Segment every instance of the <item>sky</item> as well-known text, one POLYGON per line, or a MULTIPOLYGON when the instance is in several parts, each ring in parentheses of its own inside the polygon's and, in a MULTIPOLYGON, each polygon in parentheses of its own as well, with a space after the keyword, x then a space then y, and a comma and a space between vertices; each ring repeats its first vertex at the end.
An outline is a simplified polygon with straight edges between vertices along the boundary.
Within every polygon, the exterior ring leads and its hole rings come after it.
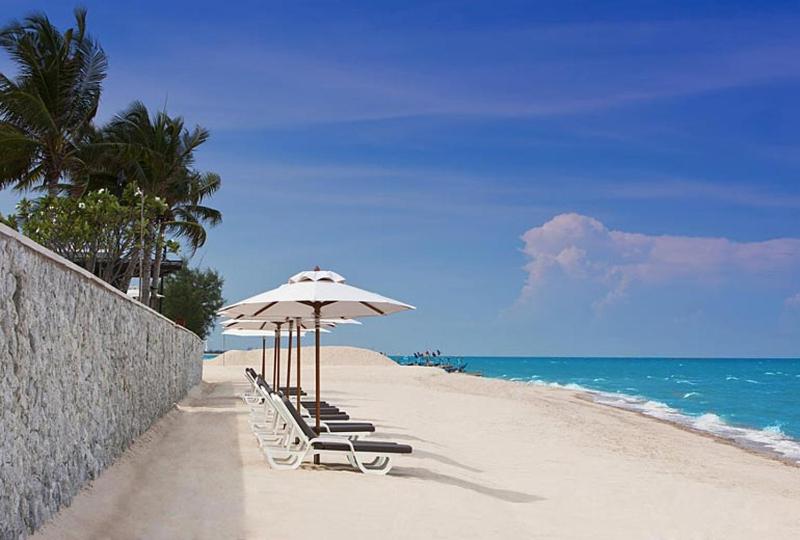
MULTIPOLYGON (((230 303, 282 284, 293 273, 318 265, 342 273, 350 283, 418 306, 414 312, 364 320, 364 326, 340 328, 325 336, 324 343, 357 345, 397 354, 435 348, 452 355, 621 356, 800 356, 800 58, 800 6, 794 2, 679 1, 545 2, 169 2, 144 1, 127 3, 87 2, 89 28, 111 58, 98 121, 105 122, 135 99, 211 129, 212 138, 198 153, 198 167, 221 174, 224 186, 212 202, 225 216, 191 264, 219 269, 225 279, 225 297, 230 303)), ((62 28, 72 20, 69 3, 3 0, 2 22, 40 8, 62 28)), ((0 213, 11 211, 20 194, 0 191, 0 213)), ((226 347, 252 347, 253 341, 229 338, 226 347)), ((9 60, 0 54, 0 73, 14 73, 9 60)), ((209 345, 223 345, 217 332, 209 345)))

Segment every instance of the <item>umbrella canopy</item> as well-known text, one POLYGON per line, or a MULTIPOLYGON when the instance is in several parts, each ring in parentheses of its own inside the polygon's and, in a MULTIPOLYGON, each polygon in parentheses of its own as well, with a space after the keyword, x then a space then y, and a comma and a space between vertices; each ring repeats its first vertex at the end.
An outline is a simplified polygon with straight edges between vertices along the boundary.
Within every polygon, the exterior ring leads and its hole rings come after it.
MULTIPOLYGON (((265 331, 271 334, 279 322, 264 320, 238 319, 230 319, 220 323, 224 331, 235 329, 244 330, 248 330, 265 331)), ((313 330, 315 326, 314 321, 306 321, 302 320, 294 320, 293 328, 298 329, 302 332, 313 330)), ((279 321, 283 329, 281 335, 288 335, 288 321, 279 321)), ((325 328, 332 328, 336 326, 336 323, 321 321, 321 326, 325 328)))
MULTIPOLYGON (((262 364, 261 375, 265 378, 265 366, 266 336, 270 335, 274 336, 273 361, 273 384, 277 389, 279 385, 280 365, 280 345, 279 341, 281 337, 288 337, 289 362, 291 362, 292 341, 297 326, 302 333, 310 329, 300 320, 284 318, 273 320, 269 319, 259 320, 228 320, 221 323, 224 329, 222 335, 257 336, 262 336, 262 364), (249 331, 254 333, 246 333, 234 332, 234 330, 245 332, 249 331)), ((290 372, 290 363, 287 372, 287 379, 290 372)), ((333 323, 326 326, 332 327, 333 323)))
POLYGON ((360 318, 360 317, 385 315, 415 308, 402 302, 346 284, 344 278, 335 272, 314 270, 301 272, 291 277, 287 283, 277 288, 254 296, 223 308, 219 313, 227 316, 252 319, 284 317, 310 319, 360 318))
MULTIPOLYGON (((291 277, 286 284, 223 308, 219 313, 230 317, 242 319, 269 319, 283 317, 290 318, 313 319, 315 328, 320 329, 322 319, 348 318, 349 319, 372 316, 383 316, 401 311, 416 309, 411 305, 346 284, 343 276, 331 271, 316 270, 301 272, 291 277)), ((320 433, 320 332, 315 333, 315 367, 316 429, 320 433)), ((298 380, 297 396, 299 409, 300 384, 298 380)), ((300 374, 298 354, 298 378, 300 374)), ((318 462, 317 455, 314 462, 318 462)))
MULTIPOLYGON (((222 334, 243 337, 274 337, 274 331, 272 330, 244 329, 240 328, 230 328, 223 331, 222 334)), ((282 330, 280 334, 280 338, 288 338, 291 334, 286 330, 282 330)), ((309 332, 305 330, 301 330, 299 334, 302 338, 309 332)), ((329 332, 331 331, 321 328, 320 332, 329 332)), ((298 335, 298 332, 293 332, 294 337, 298 335)))

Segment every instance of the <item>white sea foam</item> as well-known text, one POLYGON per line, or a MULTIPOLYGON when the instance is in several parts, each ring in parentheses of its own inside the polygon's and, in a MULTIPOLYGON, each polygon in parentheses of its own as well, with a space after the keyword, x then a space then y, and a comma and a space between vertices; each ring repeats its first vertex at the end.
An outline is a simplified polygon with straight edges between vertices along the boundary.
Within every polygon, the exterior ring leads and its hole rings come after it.
POLYGON ((779 424, 776 424, 764 427, 762 431, 766 433, 771 433, 775 435, 784 436, 786 436, 785 435, 781 429, 781 424, 777 423, 779 424))
POLYGON ((683 395, 683 399, 687 399, 694 396, 697 396, 702 395, 698 392, 689 392, 683 395))
POLYGON ((745 382, 753 384, 764 384, 762 382, 750 379, 746 379, 745 382))
POLYGON ((800 463, 800 441, 790 438, 782 432, 780 424, 772 425, 759 429, 731 426, 715 413, 708 413, 698 416, 690 416, 670 407, 664 403, 630 395, 590 391, 595 401, 601 404, 631 410, 649 416, 677 424, 688 428, 707 433, 726 439, 746 448, 763 452, 800 463))
POLYGON ((718 415, 711 413, 706 413, 690 421, 692 426, 700 430, 712 432, 717 432, 726 424, 718 415))
POLYGON ((698 384, 695 382, 683 379, 678 379, 674 381, 677 384, 685 384, 694 386, 698 384))
POLYGON ((579 391, 586 392, 592 392, 592 391, 578 384, 574 383, 561 384, 556 382, 548 382, 537 379, 533 379, 528 381, 529 384, 540 386, 545 386, 555 388, 559 388, 579 391))
MULTIPOLYGON (((764 452, 785 459, 800 463, 800 441, 790 438, 782 432, 780 424, 770 425, 760 429, 732 426, 719 416, 711 412, 696 416, 688 415, 661 402, 630 394, 606 392, 588 389, 575 383, 563 384, 533 379, 527 383, 542 386, 561 388, 585 392, 590 395, 594 401, 600 404, 634 411, 655 418, 677 424, 690 429, 708 433, 733 442, 748 449, 764 452)), ((687 392, 683 398, 687 398, 700 394, 696 392, 687 392)), ((755 384, 764 384, 757 381, 747 380, 755 384)), ((727 379, 732 380, 730 375, 727 379)))
POLYGON ((729 376, 726 376, 726 380, 739 380, 739 378, 731 375, 727 375, 729 376))

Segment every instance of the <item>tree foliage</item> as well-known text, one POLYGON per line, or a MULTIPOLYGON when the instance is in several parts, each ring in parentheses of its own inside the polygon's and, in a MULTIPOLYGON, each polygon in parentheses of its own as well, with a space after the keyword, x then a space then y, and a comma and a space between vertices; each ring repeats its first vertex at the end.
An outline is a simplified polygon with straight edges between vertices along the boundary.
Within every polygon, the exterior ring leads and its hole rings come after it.
POLYGON ((83 157, 92 129, 92 121, 97 111, 103 82, 107 71, 107 58, 102 48, 87 34, 85 9, 75 9, 75 26, 61 33, 44 14, 33 14, 20 21, 14 21, 0 30, 0 46, 8 53, 19 72, 14 79, 0 72, 0 187, 12 186, 22 190, 41 188, 53 195, 62 188, 61 182, 66 176, 75 177, 85 174, 87 165, 83 157))
POLYGON ((165 203, 153 197, 141 197, 134 186, 130 184, 119 198, 103 189, 87 193, 81 198, 47 196, 31 201, 24 198, 17 206, 17 213, 12 217, 23 234, 58 254, 82 266, 99 277, 123 290, 127 290, 129 282, 139 263, 143 231, 147 234, 149 223, 164 211, 165 203))
POLYGON ((215 270, 209 269, 205 270, 186 268, 168 276, 164 280, 163 314, 194 332, 203 339, 207 337, 213 326, 217 311, 224 305, 222 294, 223 279, 215 270))
POLYGON ((151 294, 159 280, 164 246, 168 235, 185 241, 191 253, 206 242, 206 225, 214 226, 221 222, 221 213, 203 202, 220 188, 221 182, 219 174, 197 171, 194 167, 196 150, 209 139, 208 130, 198 126, 191 130, 187 129, 181 117, 172 117, 162 111, 152 115, 142 103, 134 102, 128 109, 119 114, 101 131, 102 146, 115 156, 109 159, 120 164, 117 180, 135 182, 149 196, 157 198, 165 203, 164 210, 148 224, 154 242, 145 245, 145 265, 142 280, 141 295, 142 302, 154 304, 151 294))
POLYGON ((104 126, 93 124, 107 70, 107 58, 101 46, 87 32, 85 9, 76 9, 75 26, 60 32, 43 13, 34 14, 0 28, 0 44, 18 69, 15 77, 0 73, 0 189, 45 190, 49 196, 33 201, 23 200, 19 214, 0 219, 76 263, 81 264, 120 288, 126 288, 141 259, 140 300, 148 305, 156 305, 154 291, 158 286, 164 254, 179 242, 192 254, 206 242, 206 227, 220 224, 222 215, 205 201, 220 188, 221 180, 218 174, 196 170, 195 151, 209 139, 209 132, 200 126, 188 129, 182 119, 160 111, 152 115, 143 103, 135 102, 104 126), (141 214, 142 200, 145 206, 144 219, 141 214))

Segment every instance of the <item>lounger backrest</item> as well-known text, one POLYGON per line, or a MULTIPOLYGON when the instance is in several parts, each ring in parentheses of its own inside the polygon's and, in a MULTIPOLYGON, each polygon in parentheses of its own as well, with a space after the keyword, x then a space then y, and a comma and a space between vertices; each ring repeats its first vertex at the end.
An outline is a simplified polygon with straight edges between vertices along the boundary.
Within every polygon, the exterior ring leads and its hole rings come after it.
POLYGON ((267 394, 271 394, 272 392, 271 388, 269 386, 263 378, 259 375, 258 375, 255 382, 257 386, 265 390, 267 394))
POLYGON ((285 408, 306 437, 310 439, 317 437, 317 433, 309 426, 297 410, 285 396, 280 397, 285 408))

